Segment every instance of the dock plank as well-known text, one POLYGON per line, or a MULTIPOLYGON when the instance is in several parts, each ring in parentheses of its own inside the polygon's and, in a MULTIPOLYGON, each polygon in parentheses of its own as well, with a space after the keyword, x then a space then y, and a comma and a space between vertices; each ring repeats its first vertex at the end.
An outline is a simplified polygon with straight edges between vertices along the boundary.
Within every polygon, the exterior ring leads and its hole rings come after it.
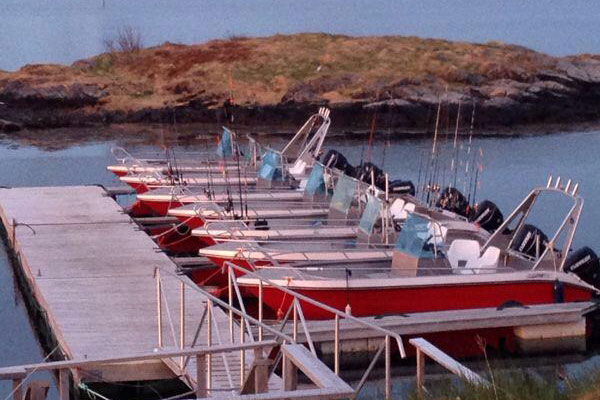
MULTIPOLYGON (((162 321, 163 347, 179 346, 179 313, 181 282, 185 284, 185 330, 186 344, 190 345, 207 303, 207 297, 194 289, 194 284, 187 277, 175 275, 176 266, 132 220, 112 198, 108 197, 102 188, 93 186, 0 189, 0 217, 11 240, 13 233, 13 220, 17 222, 14 249, 20 256, 23 272, 31 284, 36 300, 46 312, 52 329, 61 347, 70 359, 100 358, 109 355, 149 352, 158 346, 157 303, 155 269, 159 267, 164 296, 162 321), (171 329, 168 312, 174 325, 171 329)), ((217 390, 230 389, 230 384, 222 356, 214 356, 212 360, 214 373, 213 386, 217 390)), ((213 314, 218 332, 213 333, 212 344, 218 344, 218 335, 224 341, 229 339, 229 327, 227 317, 221 309, 214 307, 213 314)), ((226 359, 231 368, 231 381, 239 386, 239 353, 229 353, 226 359)), ((144 364, 132 364, 127 379, 146 378, 144 364)), ((178 360, 165 363, 171 370, 170 375, 155 378, 172 378, 179 375, 178 360)), ((195 377, 195 362, 192 358, 188 368, 188 374, 195 377)), ((197 343, 202 346, 208 342, 204 329, 197 343)), ((246 361, 249 366, 252 361, 252 352, 248 352, 246 361)), ((270 384, 278 388, 279 381, 275 376, 270 384)), ((235 337, 239 338, 238 326, 234 325, 235 337)), ((152 367, 152 371, 169 371, 152 367)))

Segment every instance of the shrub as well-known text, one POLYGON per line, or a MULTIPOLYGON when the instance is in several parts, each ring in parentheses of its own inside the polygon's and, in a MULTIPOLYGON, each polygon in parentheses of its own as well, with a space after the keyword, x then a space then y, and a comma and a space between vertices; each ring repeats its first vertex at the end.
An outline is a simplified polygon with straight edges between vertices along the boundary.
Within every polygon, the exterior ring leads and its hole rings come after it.
POLYGON ((116 52, 132 53, 143 49, 143 41, 140 32, 136 29, 130 26, 119 28, 118 33, 116 38, 108 38, 104 40, 104 46, 106 51, 111 53, 116 52))

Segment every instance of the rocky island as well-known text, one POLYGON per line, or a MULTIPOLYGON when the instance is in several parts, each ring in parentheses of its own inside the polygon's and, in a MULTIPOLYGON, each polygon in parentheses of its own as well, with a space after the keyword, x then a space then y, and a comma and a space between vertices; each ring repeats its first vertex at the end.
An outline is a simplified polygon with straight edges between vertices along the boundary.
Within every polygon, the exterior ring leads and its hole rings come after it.
POLYGON ((69 65, 26 65, 16 72, 0 72, 0 130, 16 130, 22 127, 40 128, 133 122, 221 122, 233 113, 237 124, 265 123, 275 124, 303 119, 319 105, 327 105, 333 110, 334 124, 350 131, 368 130, 377 121, 377 128, 397 132, 431 129, 439 101, 448 110, 456 110, 460 103, 466 115, 475 105, 477 126, 483 129, 514 129, 538 124, 565 124, 600 121, 600 55, 585 55, 554 57, 519 46, 493 42, 482 44, 399 36, 357 37, 323 34, 294 34, 257 38, 235 37, 194 45, 166 44, 133 51, 110 51, 69 65))

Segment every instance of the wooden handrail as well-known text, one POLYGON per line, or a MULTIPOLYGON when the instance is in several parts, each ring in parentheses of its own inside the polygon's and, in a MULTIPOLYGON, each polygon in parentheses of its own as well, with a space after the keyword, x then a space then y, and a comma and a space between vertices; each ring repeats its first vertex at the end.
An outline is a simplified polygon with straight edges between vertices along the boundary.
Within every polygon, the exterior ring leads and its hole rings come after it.
POLYGON ((68 368, 77 368, 102 364, 115 364, 136 361, 170 358, 185 356, 191 356, 206 355, 227 352, 277 346, 277 342, 268 339, 268 341, 241 343, 226 345, 205 346, 172 350, 159 350, 152 352, 133 355, 121 356, 106 358, 97 358, 78 360, 71 360, 42 363, 0 368, 0 379, 12 379, 16 375, 33 371, 54 370, 68 368))
POLYGON ((466 367, 423 338, 414 338, 409 340, 409 343, 415 347, 417 351, 417 389, 419 397, 422 398, 425 378, 424 370, 425 362, 424 356, 426 355, 433 360, 454 374, 474 385, 489 386, 489 382, 478 374, 470 369, 466 367))

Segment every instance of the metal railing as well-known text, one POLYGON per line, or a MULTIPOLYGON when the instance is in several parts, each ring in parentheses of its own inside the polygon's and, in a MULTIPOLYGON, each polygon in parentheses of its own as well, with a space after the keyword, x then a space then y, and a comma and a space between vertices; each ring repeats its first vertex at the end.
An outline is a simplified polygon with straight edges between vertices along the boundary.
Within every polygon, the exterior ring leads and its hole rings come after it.
MULTIPOLYGON (((205 310, 194 333, 192 343, 185 344, 185 303, 183 299, 187 284, 182 281, 180 288, 181 292, 179 304, 179 328, 176 327, 170 307, 161 287, 162 283, 161 270, 157 268, 155 273, 157 285, 157 340, 159 348, 165 344, 163 319, 166 315, 172 341, 182 348, 187 345, 193 348, 197 346, 201 337, 205 338, 207 346, 214 345, 216 339, 219 345, 264 341, 266 334, 271 335, 278 344, 302 344, 301 337, 306 338, 306 342, 313 356, 317 356, 315 344, 311 338, 310 323, 304 316, 303 305, 309 304, 331 314, 333 328, 335 332, 334 347, 334 373, 340 375, 340 321, 344 319, 380 334, 382 341, 360 381, 354 389, 354 396, 358 395, 382 354, 385 354, 386 398, 391 398, 391 368, 392 338, 397 345, 400 357, 406 356, 401 336, 392 331, 388 330, 304 296, 260 277, 253 272, 230 263, 226 263, 227 282, 227 301, 222 300, 203 289, 192 284, 188 288, 203 294, 207 300, 205 310), (262 289, 264 285, 281 290, 293 299, 284 317, 277 326, 265 320, 262 289), (258 316, 248 312, 236 278, 239 273, 260 278, 258 316), (223 328, 215 314, 223 311, 227 312, 228 332, 227 338, 222 336, 223 328), (292 323, 291 332, 285 329, 288 323, 292 323)), ((240 349, 238 366, 233 365, 234 360, 222 356, 223 366, 231 385, 227 389, 240 395, 251 372, 248 368, 247 349, 240 349), (239 385, 234 384, 234 371, 239 373, 239 385)), ((268 374, 273 374, 279 364, 283 368, 283 376, 290 371, 285 371, 286 362, 281 351, 269 354, 272 364, 268 374)), ((211 355, 207 355, 207 392, 214 391, 211 380, 212 368, 211 355)), ((188 365, 188 359, 178 360, 183 375, 188 365)), ((170 272, 166 273, 175 276, 170 272)))

